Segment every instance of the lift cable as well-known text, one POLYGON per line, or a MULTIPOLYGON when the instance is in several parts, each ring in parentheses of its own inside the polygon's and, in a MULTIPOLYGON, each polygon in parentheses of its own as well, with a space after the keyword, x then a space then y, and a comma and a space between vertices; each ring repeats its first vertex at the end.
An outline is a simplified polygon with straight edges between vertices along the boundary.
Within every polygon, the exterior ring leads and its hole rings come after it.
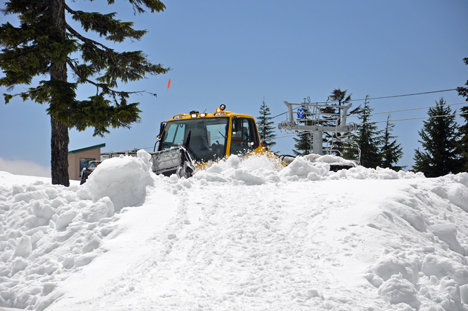
MULTIPOLYGON (((441 115, 433 116, 419 117, 403 119, 388 120, 388 122, 405 121, 411 120, 426 119, 444 117, 455 116, 459 116, 468 115, 468 113, 461 113, 457 114, 453 114, 441 115)), ((376 121, 361 123, 357 124, 357 125, 374 123, 380 123, 387 122, 387 120, 383 121, 376 121)))
POLYGON ((287 113, 289 113, 287 111, 285 112, 280 114, 273 117, 270 118, 272 119, 278 117, 287 113))
MULTIPOLYGON (((457 114, 453 114, 441 115, 433 116, 419 117, 402 119, 388 120, 388 122, 406 121, 411 120, 415 120, 426 119, 443 117, 458 116, 468 115, 468 113, 461 113, 457 114)), ((301 134, 303 133, 285 133, 284 135, 275 137, 275 139, 291 137, 296 136, 301 134)), ((357 123, 357 125, 368 124, 380 123, 387 122, 387 120, 383 121, 374 121, 362 123, 357 123)), ((301 132, 305 132, 303 131, 298 131, 301 132)))
MULTIPOLYGON (((416 108, 411 108, 399 110, 383 112, 379 112, 368 114, 360 114, 350 115, 347 117, 371 116, 369 115, 372 115, 383 114, 408 111, 414 110, 418 110, 423 109, 433 108, 437 107, 437 105, 435 106, 431 106, 416 108)), ((461 103, 446 104, 443 106, 450 106, 455 105, 468 104, 468 102, 459 102, 461 103)))
MULTIPOLYGON (((417 93, 405 94, 401 95, 385 96, 381 97, 367 98, 367 100, 385 99, 389 98, 393 98, 411 96, 422 95, 436 93, 454 91, 458 90, 456 88, 454 89, 449 89, 445 90, 433 91, 417 93)), ((326 104, 332 102, 330 101, 326 101, 324 102, 316 102, 314 103, 321 104, 326 104)), ((366 100, 366 98, 364 99, 352 99, 349 101, 362 101, 366 100)), ((288 112, 283 112, 285 113, 282 113, 271 118, 275 118, 282 115, 286 114, 288 112)), ((332 101, 335 102, 337 101, 332 101)))
MULTIPOLYGON (((428 107, 413 108, 391 111, 384 112, 380 112, 368 114, 362 114, 350 115, 346 117, 352 117, 367 116, 381 114, 388 114, 392 113, 408 111, 425 109, 438 107, 436 106, 426 106, 428 107)), ((464 104, 468 104, 468 102, 461 102, 459 103, 445 104, 444 107, 447 106, 460 105, 464 104)), ((374 121, 370 122, 366 122, 368 123, 372 123, 385 122, 387 121, 374 121)), ((453 114, 457 116, 462 115, 466 115, 464 114, 453 114)), ((274 123, 270 125, 277 125, 281 123, 279 123, 274 123)), ((410 119, 400 119, 403 120, 412 120, 410 119)), ((263 128, 262 126, 258 126, 259 128, 263 128)), ((423 117, 421 118, 425 118, 427 117, 423 117)), ((362 124, 364 123, 360 123, 358 124, 362 124)), ((395 120, 398 121, 400 120, 395 120)))
MULTIPOLYGON (((392 98, 403 97, 410 96, 423 95, 428 94, 444 92, 455 91, 458 89, 454 88, 456 89, 451 89, 435 91, 431 91, 418 93, 414 93, 401 95, 385 96, 381 97, 367 98, 368 101, 369 100, 383 99, 392 98)), ((362 99, 352 99, 349 101, 362 101, 366 100, 366 98, 362 99)), ((328 103, 326 102, 317 102, 320 103, 328 103)), ((337 101, 332 101, 334 102, 336 102, 337 101)), ((327 101, 330 102, 332 102, 331 101, 327 101)))

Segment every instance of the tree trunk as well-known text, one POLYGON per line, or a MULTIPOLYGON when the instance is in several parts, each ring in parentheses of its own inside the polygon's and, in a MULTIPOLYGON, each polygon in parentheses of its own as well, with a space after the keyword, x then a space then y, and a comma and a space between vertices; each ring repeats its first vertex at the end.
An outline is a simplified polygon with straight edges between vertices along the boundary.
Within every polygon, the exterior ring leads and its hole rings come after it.
MULTIPOLYGON (((54 116, 51 116, 51 125, 52 129, 51 134, 51 170, 52 184, 60 184, 65 186, 69 186, 68 164, 68 147, 69 141, 68 126, 56 120, 54 116)), ((65 11, 64 0, 49 0, 49 6, 48 6, 56 25, 60 31, 61 38, 57 38, 57 41, 66 38, 66 32, 65 11)), ((63 81, 67 81, 67 71, 66 64, 61 60, 53 60, 51 65, 50 74, 51 81, 56 80, 63 81)), ((53 94, 52 95, 50 106, 52 106, 57 104, 53 94)))
POLYGON ((69 142, 68 127, 62 123, 56 120, 55 117, 51 116, 51 125, 52 129, 51 142, 51 152, 52 184, 58 184, 66 186, 69 186, 68 163, 68 144, 69 142))

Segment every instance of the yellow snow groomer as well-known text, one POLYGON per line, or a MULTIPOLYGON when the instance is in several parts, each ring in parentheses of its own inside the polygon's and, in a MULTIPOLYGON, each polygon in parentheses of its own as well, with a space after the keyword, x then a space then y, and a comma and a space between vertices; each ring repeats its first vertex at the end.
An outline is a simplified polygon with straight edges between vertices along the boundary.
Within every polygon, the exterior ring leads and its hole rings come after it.
POLYGON ((221 105, 214 113, 201 113, 197 111, 192 111, 188 114, 178 114, 166 122, 161 123, 160 132, 157 138, 159 144, 156 151, 152 153, 153 171, 157 174, 171 175, 176 174, 182 177, 190 177, 196 168, 202 168, 210 163, 218 161, 231 155, 239 155, 243 156, 255 153, 265 153, 269 156, 274 156, 271 152, 262 146, 255 119, 249 115, 225 111, 225 105, 221 105))

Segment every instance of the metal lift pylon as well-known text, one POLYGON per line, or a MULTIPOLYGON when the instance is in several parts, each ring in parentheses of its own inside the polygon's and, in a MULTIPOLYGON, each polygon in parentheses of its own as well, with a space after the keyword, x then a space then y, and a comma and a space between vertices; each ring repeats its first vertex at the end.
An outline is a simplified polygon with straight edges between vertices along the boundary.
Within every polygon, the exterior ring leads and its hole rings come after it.
MULTIPOLYGON (((323 155, 323 132, 347 133, 356 131, 358 127, 356 123, 347 123, 347 119, 348 111, 352 105, 341 106, 325 104, 299 103, 290 103, 284 100, 284 104, 288 107, 288 120, 283 121, 278 125, 278 129, 283 130, 312 132, 313 136, 313 152, 316 154, 323 155), (306 119, 307 116, 305 115, 303 109, 307 108, 310 112, 311 119, 306 119), (326 112, 327 108, 339 109, 339 113, 334 113, 326 112), (325 125, 323 124, 331 121, 335 122, 336 126, 325 125), (298 110, 296 114, 294 112, 295 106, 298 110), (305 123, 305 125, 301 125, 300 123, 305 123)), ((353 140, 349 142, 355 143, 353 140)))

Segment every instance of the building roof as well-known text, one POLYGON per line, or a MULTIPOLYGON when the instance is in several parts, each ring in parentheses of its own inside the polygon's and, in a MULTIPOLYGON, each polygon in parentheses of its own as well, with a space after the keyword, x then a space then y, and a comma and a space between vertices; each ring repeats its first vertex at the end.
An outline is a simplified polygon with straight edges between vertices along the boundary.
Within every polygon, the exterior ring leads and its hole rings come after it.
POLYGON ((106 146, 106 144, 104 143, 102 144, 96 145, 83 148, 69 151, 68 154, 73 154, 82 152, 87 151, 94 149, 102 148, 106 146))

